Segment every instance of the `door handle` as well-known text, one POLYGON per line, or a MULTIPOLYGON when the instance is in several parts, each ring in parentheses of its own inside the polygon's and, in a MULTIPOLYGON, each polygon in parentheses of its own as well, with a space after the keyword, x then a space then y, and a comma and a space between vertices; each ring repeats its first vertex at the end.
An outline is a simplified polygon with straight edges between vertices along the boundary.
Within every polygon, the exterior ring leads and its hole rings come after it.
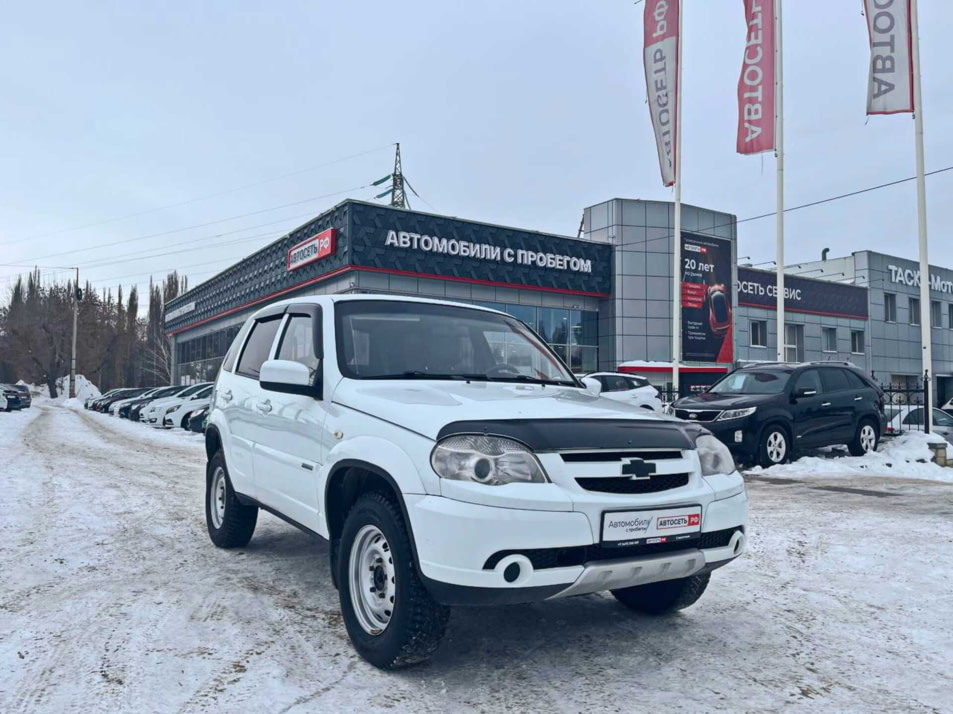
POLYGON ((264 413, 270 413, 272 410, 272 406, 270 400, 267 399, 259 403, 259 410, 264 413))
POLYGON ((230 402, 233 398, 233 396, 231 390, 225 390, 221 393, 222 399, 226 402, 230 402))
POLYGON ((858 396, 854 398, 854 401, 862 401, 863 399, 863 397, 862 396, 858 396))
POLYGON ((825 402, 820 405, 823 407, 827 407, 831 406, 831 403, 829 402, 825 402))

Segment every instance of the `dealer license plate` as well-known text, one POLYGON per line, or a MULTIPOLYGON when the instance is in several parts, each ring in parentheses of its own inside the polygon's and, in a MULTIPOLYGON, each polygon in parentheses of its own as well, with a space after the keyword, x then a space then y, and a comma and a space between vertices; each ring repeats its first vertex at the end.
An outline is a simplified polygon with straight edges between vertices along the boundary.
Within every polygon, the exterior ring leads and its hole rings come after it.
POLYGON ((615 546, 661 543, 690 540, 700 536, 702 510, 700 506, 688 506, 668 509, 610 512, 603 513, 602 530, 602 540, 605 544, 615 546))

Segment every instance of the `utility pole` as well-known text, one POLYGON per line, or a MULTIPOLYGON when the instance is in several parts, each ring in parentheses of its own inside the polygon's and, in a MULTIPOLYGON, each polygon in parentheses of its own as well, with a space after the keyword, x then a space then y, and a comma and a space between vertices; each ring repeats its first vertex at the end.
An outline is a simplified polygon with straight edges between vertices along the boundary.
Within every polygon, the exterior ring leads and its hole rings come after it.
POLYGON ((79 286, 79 270, 77 266, 75 269, 75 281, 73 293, 73 324, 72 341, 71 360, 70 377, 69 398, 76 398, 76 368, 77 334, 78 312, 79 302, 82 297, 82 292, 79 286))

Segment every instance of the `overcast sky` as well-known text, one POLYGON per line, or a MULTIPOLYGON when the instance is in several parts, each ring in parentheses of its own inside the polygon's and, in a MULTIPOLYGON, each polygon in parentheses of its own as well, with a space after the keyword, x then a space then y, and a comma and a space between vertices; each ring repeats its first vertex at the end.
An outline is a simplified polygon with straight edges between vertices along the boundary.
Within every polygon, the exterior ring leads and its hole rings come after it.
MULTIPOLYGON (((367 199, 377 191, 362 187, 392 170, 392 142, 402 144, 405 174, 427 203, 412 198, 415 209, 575 236, 583 208, 612 197, 670 200, 672 192, 661 185, 645 97, 641 53, 642 7, 629 0, 457 0, 154 3, 113 1, 101 3, 8 3, 0 52, 0 262, 80 267, 96 287, 141 284, 176 267, 195 284, 348 196, 367 199)), ((912 116, 865 118, 867 38, 861 0, 788 0, 784 11, 788 207, 911 176, 915 170, 912 116)), ((687 202, 747 217, 774 210, 774 156, 741 157, 735 153, 736 87, 745 35, 742 0, 685 0, 683 198, 687 202)), ((788 263, 814 259, 828 246, 834 256, 868 248, 916 259, 916 185, 910 183, 787 215, 788 263)), ((920 0, 927 170, 953 165, 953 60, 943 32, 953 26, 953 2, 920 0)), ((952 267, 953 171, 927 179, 931 262, 952 267)), ((774 221, 767 219, 739 225, 739 253, 757 263, 774 257, 774 221)), ((0 289, 5 297, 14 268, 0 267, 0 289)))

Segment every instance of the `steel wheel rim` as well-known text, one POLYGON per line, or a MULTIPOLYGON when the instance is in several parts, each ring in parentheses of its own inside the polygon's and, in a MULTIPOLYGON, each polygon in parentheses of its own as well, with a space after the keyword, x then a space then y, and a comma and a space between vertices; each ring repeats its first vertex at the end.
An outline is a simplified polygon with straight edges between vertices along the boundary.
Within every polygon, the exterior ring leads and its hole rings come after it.
POLYGON ((769 436, 767 440, 767 453, 769 458, 773 463, 777 464, 781 463, 786 455, 786 440, 783 434, 778 431, 774 431, 769 436))
POLYGON ((861 430, 860 439, 860 444, 863 452, 868 453, 874 450, 876 443, 876 436, 873 428, 869 425, 864 425, 861 430))
POLYGON ((209 493, 209 509, 213 526, 217 529, 221 528, 225 516, 226 484, 224 469, 219 465, 213 474, 212 484, 209 493))
POLYGON ((393 562, 393 554, 389 544, 380 529, 373 525, 367 525, 359 529, 350 552, 348 571, 352 608, 362 629, 370 635, 380 635, 387 627, 393 615, 396 596, 396 573, 393 562))

